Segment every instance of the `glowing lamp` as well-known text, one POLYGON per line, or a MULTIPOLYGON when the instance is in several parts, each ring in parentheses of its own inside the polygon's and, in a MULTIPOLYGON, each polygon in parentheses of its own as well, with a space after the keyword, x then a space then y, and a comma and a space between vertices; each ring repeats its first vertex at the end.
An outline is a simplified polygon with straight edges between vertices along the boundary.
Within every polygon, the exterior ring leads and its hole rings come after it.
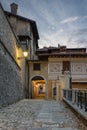
POLYGON ((24 57, 27 57, 28 56, 28 52, 26 51, 23 52, 24 57))

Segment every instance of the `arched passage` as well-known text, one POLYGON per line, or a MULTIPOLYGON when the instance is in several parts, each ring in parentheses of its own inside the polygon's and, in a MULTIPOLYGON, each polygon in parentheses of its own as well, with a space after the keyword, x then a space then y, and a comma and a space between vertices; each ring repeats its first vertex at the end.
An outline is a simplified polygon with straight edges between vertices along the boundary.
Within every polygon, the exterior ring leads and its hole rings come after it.
POLYGON ((39 76, 34 76, 36 77, 33 77, 31 81, 32 83, 32 98, 35 99, 45 99, 45 95, 46 91, 45 81, 43 77, 39 76))

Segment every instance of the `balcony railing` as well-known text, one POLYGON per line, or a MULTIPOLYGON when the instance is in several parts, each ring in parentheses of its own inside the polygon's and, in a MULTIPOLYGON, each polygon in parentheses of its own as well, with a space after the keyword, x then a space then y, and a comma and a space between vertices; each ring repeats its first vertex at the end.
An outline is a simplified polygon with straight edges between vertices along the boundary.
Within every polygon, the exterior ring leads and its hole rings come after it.
POLYGON ((86 90, 82 90, 70 89, 64 89, 63 92, 63 97, 67 100, 73 103, 74 104, 76 104, 78 108, 79 107, 81 109, 82 109, 86 110, 84 111, 87 112, 87 88, 86 90))

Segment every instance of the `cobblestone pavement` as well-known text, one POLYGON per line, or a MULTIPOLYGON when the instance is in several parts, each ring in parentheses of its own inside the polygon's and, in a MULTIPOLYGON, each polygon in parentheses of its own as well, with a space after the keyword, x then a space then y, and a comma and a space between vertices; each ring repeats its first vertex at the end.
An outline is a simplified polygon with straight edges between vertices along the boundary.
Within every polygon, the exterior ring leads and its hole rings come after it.
POLYGON ((0 109, 0 130, 87 130, 87 127, 82 124, 79 120, 71 111, 63 102, 52 101, 38 100, 30 100, 24 99, 26 100, 22 100, 16 103, 0 109))

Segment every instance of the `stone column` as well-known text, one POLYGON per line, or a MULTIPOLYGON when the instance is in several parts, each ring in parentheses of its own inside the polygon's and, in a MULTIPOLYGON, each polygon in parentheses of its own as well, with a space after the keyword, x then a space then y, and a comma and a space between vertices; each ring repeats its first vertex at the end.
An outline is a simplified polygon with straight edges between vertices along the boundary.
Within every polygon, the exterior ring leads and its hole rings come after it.
POLYGON ((29 99, 33 98, 31 97, 32 93, 31 95, 32 91, 32 84, 30 80, 29 85, 29 99))
POLYGON ((72 102, 74 105, 75 101, 75 91, 76 90, 72 89, 72 102))
POLYGON ((63 74, 61 77, 60 75, 60 100, 64 99, 63 98, 63 90, 65 87, 65 78, 63 74))
POLYGON ((56 83, 56 100, 59 101, 61 96, 60 91, 60 87, 59 80, 57 80, 56 83))
POLYGON ((70 89, 70 75, 69 71, 65 71, 64 73, 65 85, 65 89, 70 89))
POLYGON ((78 90, 79 89, 76 88, 72 89, 72 103, 74 104, 78 102, 77 99, 78 101, 77 94, 75 96, 75 92, 78 92, 78 90))
POLYGON ((48 94, 49 88, 48 87, 48 83, 46 81, 45 86, 46 90, 45 94, 46 93, 45 99, 48 100, 48 94))
POLYGON ((53 92, 53 88, 57 87, 55 85, 55 81, 52 81, 52 98, 54 98, 53 92))

